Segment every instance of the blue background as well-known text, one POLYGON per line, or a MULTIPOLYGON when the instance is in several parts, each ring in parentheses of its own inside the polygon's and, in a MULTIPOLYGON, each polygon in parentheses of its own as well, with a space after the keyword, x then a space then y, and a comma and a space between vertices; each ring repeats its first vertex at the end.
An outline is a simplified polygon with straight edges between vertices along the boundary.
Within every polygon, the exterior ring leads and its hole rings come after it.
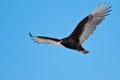
POLYGON ((120 0, 112 0, 108 1, 112 6, 112 11, 110 15, 106 17, 106 18, 97 28, 93 35, 91 35, 87 41, 83 44, 84 48, 90 51, 90 53, 86 55, 80 53, 76 51, 52 45, 40 44, 35 44, 30 38, 28 34, 30 31, 34 35, 39 35, 60 38, 60 39, 67 36, 71 33, 78 23, 81 20, 89 14, 96 8, 99 3, 106 2, 103 0, 0 0, 0 80, 120 80, 120 30, 120 25, 119 27, 120 19, 120 4, 120 0))

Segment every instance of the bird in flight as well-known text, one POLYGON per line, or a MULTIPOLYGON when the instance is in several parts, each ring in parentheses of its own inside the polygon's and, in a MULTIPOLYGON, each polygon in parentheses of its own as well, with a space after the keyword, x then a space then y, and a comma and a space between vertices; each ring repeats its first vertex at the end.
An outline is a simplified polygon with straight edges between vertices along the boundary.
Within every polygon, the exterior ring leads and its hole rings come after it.
POLYGON ((88 37, 92 34, 95 29, 96 29, 97 25, 101 23, 105 17, 106 16, 110 14, 108 13, 112 10, 111 7, 113 6, 110 6, 110 3, 106 2, 105 3, 98 5, 98 7, 91 13, 87 16, 81 21, 80 21, 74 30, 69 36, 62 39, 53 38, 49 37, 41 36, 33 36, 30 32, 29 34, 32 39, 33 41, 34 39, 34 42, 47 44, 51 44, 63 46, 70 49, 76 50, 85 54, 89 53, 90 52, 86 50, 82 47, 82 43, 87 39, 88 39, 88 37))

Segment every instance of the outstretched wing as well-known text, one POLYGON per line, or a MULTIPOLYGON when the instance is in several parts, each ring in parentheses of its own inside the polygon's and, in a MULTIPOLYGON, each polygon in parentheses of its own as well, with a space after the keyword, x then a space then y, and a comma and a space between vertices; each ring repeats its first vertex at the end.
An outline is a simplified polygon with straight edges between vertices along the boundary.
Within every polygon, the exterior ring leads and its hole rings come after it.
POLYGON ((70 36, 70 38, 71 36, 74 40, 79 41, 80 44, 82 44, 93 32, 98 24, 100 24, 100 23, 105 17, 105 16, 109 15, 110 10, 111 12, 111 7, 109 3, 104 3, 100 5, 94 10, 94 11, 81 21, 77 26, 70 36))
POLYGON ((31 32, 30 34, 29 32, 30 38, 31 36, 33 41, 34 39, 34 42, 47 44, 49 44, 60 45, 58 43, 60 42, 58 41, 62 41, 61 40, 54 38, 47 37, 41 36, 32 36, 31 32))

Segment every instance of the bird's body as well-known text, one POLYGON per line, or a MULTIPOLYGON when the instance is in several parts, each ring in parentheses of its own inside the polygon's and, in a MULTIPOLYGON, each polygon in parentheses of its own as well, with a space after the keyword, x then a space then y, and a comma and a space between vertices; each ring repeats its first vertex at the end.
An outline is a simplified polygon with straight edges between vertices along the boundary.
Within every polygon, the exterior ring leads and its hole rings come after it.
POLYGON ((61 45, 67 48, 69 48, 75 50, 80 51, 85 54, 86 54, 90 51, 85 50, 82 46, 82 43, 92 34, 96 27, 105 17, 105 16, 109 15, 109 13, 111 10, 111 6, 109 6, 109 3, 106 3, 99 5, 93 12, 86 17, 79 23, 75 29, 70 35, 71 36, 65 37, 67 38, 59 39, 53 38, 41 36, 32 36, 30 32, 29 34, 35 42, 49 44, 61 45))
POLYGON ((89 52, 90 51, 85 50, 79 43, 79 41, 75 40, 71 37, 66 38, 62 39, 61 43, 64 47, 68 48, 79 51, 83 52, 85 54, 89 52))

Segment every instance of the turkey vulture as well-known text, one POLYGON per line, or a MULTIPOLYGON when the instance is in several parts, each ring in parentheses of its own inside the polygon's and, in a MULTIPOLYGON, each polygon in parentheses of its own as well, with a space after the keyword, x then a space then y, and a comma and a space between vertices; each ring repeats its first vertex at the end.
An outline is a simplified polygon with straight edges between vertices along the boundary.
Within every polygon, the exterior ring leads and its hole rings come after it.
POLYGON ((89 51, 85 50, 82 46, 82 44, 93 32, 98 24, 100 24, 105 17, 105 16, 109 15, 110 10, 111 12, 111 7, 109 3, 105 2, 106 3, 101 4, 90 14, 86 17, 77 25, 75 29, 68 37, 61 39, 52 38, 48 37, 40 36, 32 36, 32 35, 30 32, 29 34, 32 39, 33 41, 34 39, 34 42, 40 43, 51 44, 60 45, 70 49, 76 50, 81 52, 85 54, 89 53, 89 51))

